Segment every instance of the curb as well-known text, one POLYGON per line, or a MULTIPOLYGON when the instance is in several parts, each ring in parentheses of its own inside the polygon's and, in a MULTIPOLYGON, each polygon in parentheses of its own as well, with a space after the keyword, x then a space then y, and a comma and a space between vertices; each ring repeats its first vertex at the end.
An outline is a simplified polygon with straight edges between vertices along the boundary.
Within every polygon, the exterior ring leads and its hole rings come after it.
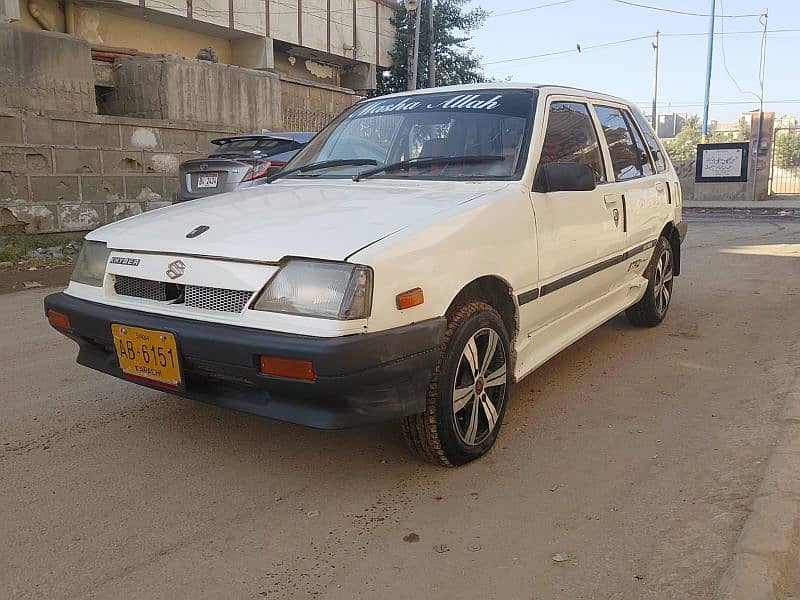
POLYGON ((771 214, 785 216, 800 216, 800 206, 796 207, 757 206, 723 206, 719 205, 711 206, 694 205, 684 203, 683 208, 684 212, 700 212, 729 213, 731 212, 742 213, 771 214))
POLYGON ((746 521, 735 546, 732 560, 719 582, 716 600, 774 600, 778 598, 789 570, 794 567, 795 553, 800 543, 800 388, 800 374, 793 379, 787 394, 783 419, 784 425, 777 445, 769 458, 765 474, 752 505, 752 511, 746 521))

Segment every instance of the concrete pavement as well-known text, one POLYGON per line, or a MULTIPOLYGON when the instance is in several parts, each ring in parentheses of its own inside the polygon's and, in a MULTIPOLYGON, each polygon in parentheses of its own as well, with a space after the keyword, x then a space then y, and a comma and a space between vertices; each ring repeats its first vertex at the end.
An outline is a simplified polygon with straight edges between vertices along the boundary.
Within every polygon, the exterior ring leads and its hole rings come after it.
POLYGON ((0 296, 0 360, 5 367, 0 373, 0 589, 11 598, 450 598, 637 599, 712 598, 721 593, 741 536, 785 426, 787 394, 795 387, 800 339, 800 220, 702 215, 692 220, 671 311, 661 327, 641 331, 619 316, 562 353, 514 388, 499 443, 488 457, 460 469, 441 470, 410 459, 393 424, 340 432, 314 431, 191 402, 102 376, 74 364, 75 344, 52 332, 43 320, 40 290, 0 296), (573 556, 560 564, 551 559, 558 552, 573 556))

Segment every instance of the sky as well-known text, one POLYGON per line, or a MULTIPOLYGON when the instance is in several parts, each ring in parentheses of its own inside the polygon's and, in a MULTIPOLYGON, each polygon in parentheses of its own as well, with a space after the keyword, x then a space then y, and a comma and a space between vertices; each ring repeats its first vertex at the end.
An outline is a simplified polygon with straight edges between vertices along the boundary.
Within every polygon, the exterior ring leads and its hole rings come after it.
MULTIPOLYGON (((651 46, 657 29, 662 33, 660 42, 658 112, 702 114, 706 69, 708 17, 677 14, 636 7, 612 0, 472 0, 467 6, 481 6, 493 14, 473 36, 471 44, 482 58, 486 73, 495 79, 576 86, 619 96, 635 103, 649 114, 653 95, 654 51, 651 46), (496 62, 565 50, 569 53, 510 62, 496 62), (649 38, 598 48, 588 47, 641 36, 649 38), (558 2, 558 5, 505 15, 500 14, 558 2), (703 34, 691 36, 669 35, 686 33, 703 34)), ((800 0, 716 0, 716 32, 732 32, 715 36, 711 92, 710 119, 724 123, 735 122, 742 112, 758 108, 758 99, 751 92, 759 93, 758 75, 761 40, 759 17, 719 18, 720 14, 731 15, 768 13, 768 32, 764 89, 765 110, 800 116, 800 0)), ((629 0, 634 3, 710 15, 710 0, 629 0)))

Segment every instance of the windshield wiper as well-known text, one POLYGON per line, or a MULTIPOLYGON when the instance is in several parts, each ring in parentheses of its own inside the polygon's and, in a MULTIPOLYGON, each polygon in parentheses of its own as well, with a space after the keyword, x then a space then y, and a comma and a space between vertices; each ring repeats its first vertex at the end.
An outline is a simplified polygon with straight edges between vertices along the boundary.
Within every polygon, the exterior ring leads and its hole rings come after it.
POLYGON ((271 183, 275 180, 295 173, 303 173, 330 167, 345 166, 354 166, 377 165, 377 161, 373 159, 367 159, 351 158, 349 159, 342 159, 330 160, 307 164, 299 167, 281 171, 266 179, 266 183, 271 183))
POLYGON ((357 182, 364 178, 383 172, 387 172, 399 170, 407 170, 412 167, 436 164, 449 164, 457 162, 470 163, 477 163, 499 161, 505 160, 505 157, 497 155, 465 155, 461 156, 449 156, 417 158, 396 162, 366 170, 359 173, 353 177, 353 181, 357 182))

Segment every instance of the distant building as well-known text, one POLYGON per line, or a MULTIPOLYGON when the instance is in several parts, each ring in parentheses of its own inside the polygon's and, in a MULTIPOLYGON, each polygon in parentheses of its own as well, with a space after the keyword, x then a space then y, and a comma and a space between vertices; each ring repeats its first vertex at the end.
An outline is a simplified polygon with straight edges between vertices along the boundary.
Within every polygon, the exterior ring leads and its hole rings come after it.
POLYGON ((665 139, 674 138, 682 129, 686 121, 685 116, 674 113, 667 114, 658 115, 657 130, 657 134, 660 138, 665 139))
POLYGON ((730 123, 718 123, 714 129, 714 132, 718 137, 728 139, 732 141, 747 140, 751 127, 752 115, 749 113, 743 113, 738 121, 730 123), (745 123, 744 127, 740 122, 743 117, 745 123))
POLYGON ((798 117, 791 115, 785 115, 775 118, 775 129, 794 129, 798 127, 798 117))

